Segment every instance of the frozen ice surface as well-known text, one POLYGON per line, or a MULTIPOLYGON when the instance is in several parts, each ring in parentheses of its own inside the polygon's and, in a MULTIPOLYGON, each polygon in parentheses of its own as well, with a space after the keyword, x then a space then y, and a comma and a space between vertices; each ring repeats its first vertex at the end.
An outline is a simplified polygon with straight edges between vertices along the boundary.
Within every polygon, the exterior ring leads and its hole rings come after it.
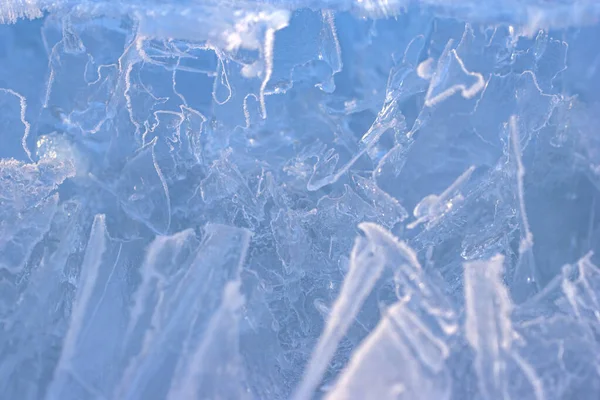
POLYGON ((593 0, 127 0, 0 0, 0 400, 222 399, 597 400, 600 396, 600 151, 600 2, 593 0))

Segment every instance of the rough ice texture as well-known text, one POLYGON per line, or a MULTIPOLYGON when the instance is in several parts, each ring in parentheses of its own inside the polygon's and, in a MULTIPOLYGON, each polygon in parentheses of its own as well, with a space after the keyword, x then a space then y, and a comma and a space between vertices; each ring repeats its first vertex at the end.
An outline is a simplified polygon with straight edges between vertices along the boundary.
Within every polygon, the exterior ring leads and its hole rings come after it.
POLYGON ((204 1, 0 0, 0 398, 21 400, 148 399, 336 399, 477 400, 481 399, 596 400, 600 395, 600 272, 595 254, 600 248, 600 135, 600 4, 595 0, 309 0, 204 1))

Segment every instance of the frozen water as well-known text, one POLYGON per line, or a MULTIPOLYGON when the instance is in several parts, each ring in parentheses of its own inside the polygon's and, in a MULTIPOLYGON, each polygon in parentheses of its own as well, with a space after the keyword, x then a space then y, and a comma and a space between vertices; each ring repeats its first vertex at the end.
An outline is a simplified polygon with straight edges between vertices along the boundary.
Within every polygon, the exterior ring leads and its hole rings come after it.
POLYGON ((600 94, 600 3, 595 0, 169 0, 0 0, 0 399, 46 400, 125 399, 343 399, 472 400, 486 399, 583 400, 600 398, 600 233, 600 94))

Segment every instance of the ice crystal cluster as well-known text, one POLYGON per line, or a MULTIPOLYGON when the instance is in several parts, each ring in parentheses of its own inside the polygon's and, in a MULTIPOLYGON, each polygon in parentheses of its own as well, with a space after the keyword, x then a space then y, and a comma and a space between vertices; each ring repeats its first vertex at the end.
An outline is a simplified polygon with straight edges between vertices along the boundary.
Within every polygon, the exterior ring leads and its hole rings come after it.
POLYGON ((587 0, 0 0, 0 398, 10 400, 196 400, 348 399, 353 400, 596 400, 600 398, 600 266, 600 159, 600 2, 587 0))

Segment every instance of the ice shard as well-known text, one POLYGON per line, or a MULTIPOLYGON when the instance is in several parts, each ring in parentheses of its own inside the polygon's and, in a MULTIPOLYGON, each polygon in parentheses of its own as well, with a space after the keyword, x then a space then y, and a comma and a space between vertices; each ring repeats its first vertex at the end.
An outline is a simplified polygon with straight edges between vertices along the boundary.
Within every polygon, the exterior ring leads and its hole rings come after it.
POLYGON ((370 398, 393 399, 449 399, 452 385, 446 361, 450 353, 450 342, 457 331, 457 320, 451 305, 442 293, 428 283, 414 252, 378 226, 369 226, 367 236, 378 245, 387 265, 396 269, 397 291, 403 295, 398 301, 385 310, 380 321, 375 328, 354 352, 350 361, 339 377, 335 385, 327 394, 327 399, 353 399, 370 398))
POLYGON ((232 290, 224 291, 226 284, 238 279, 245 257, 251 235, 248 230, 213 224, 205 226, 204 232, 205 236, 197 249, 186 262, 189 267, 178 272, 175 282, 165 282, 165 287, 153 295, 157 302, 147 318, 146 327, 140 339, 131 344, 135 346, 142 344, 137 353, 128 361, 114 396, 124 398, 141 398, 154 395, 167 396, 170 387, 169 383, 178 369, 178 364, 187 362, 184 359, 195 354, 180 353, 189 347, 212 328, 208 318, 219 308, 218 298, 225 295, 230 296, 226 301, 234 301, 232 290))
POLYGON ((531 383, 531 391, 528 395, 536 399, 545 399, 544 390, 534 369, 525 361, 520 356, 514 342, 516 335, 511 322, 512 303, 507 290, 502 281, 504 257, 498 255, 487 261, 473 261, 465 264, 465 297, 466 317, 465 326, 466 338, 475 352, 475 360, 474 365, 478 378, 478 384, 481 395, 487 399, 511 398, 510 385, 510 364, 514 363, 520 368, 522 373, 531 383))
POLYGON ((366 298, 370 293, 383 271, 386 264, 385 259, 379 252, 377 243, 371 240, 368 233, 370 226, 364 225, 366 238, 358 237, 355 241, 349 262, 349 269, 336 300, 329 311, 325 328, 314 350, 302 381, 294 397, 298 400, 310 398, 313 392, 319 384, 326 369, 338 345, 356 316, 366 298))

